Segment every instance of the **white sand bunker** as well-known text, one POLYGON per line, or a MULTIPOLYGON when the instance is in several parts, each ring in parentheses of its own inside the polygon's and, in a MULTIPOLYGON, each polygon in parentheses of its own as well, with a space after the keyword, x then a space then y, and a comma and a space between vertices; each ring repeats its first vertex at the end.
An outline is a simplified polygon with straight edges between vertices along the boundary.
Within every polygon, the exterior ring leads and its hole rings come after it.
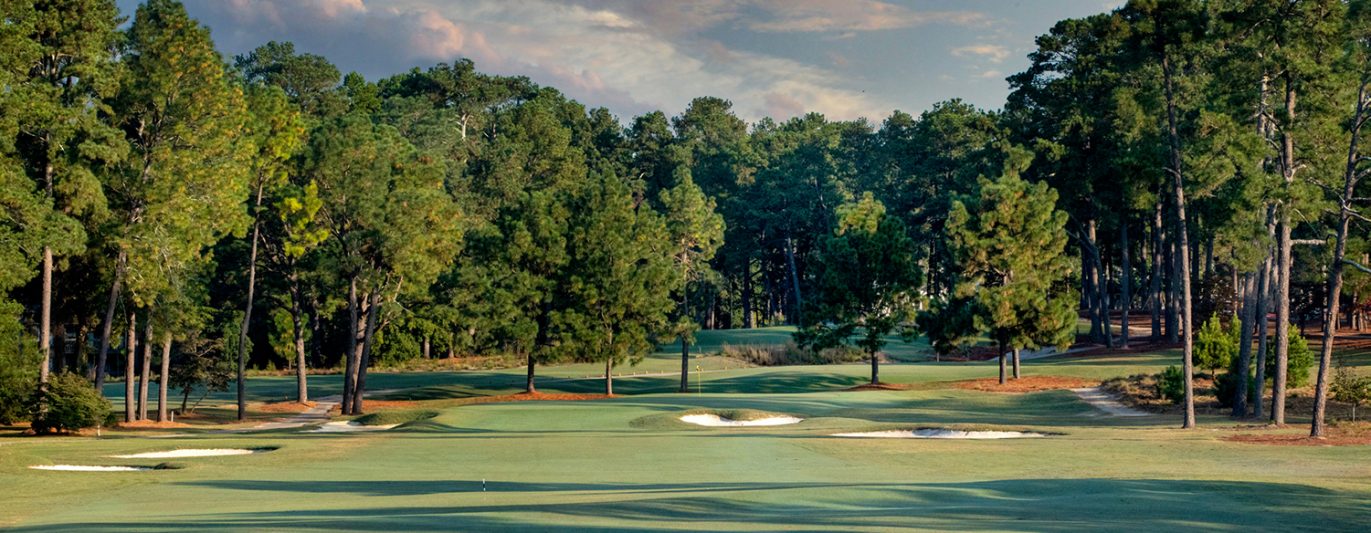
POLYGON ((697 425, 711 427, 776 426, 800 423, 803 419, 790 416, 776 416, 747 420, 737 420, 721 417, 715 414, 692 414, 679 417, 681 421, 697 425))
POLYGON ((306 432, 317 433, 337 433, 360 432, 382 431, 392 429, 401 424, 379 425, 364 425, 349 421, 340 421, 338 422, 329 422, 306 432))
POLYGON ((1046 434, 1033 432, 1009 431, 969 431, 932 428, 922 428, 913 430, 894 430, 867 432, 841 433, 832 435, 838 437, 865 438, 911 438, 934 439, 973 439, 978 440, 999 439, 1034 438, 1046 437, 1046 434))
POLYGON ((153 470, 153 467, 131 466, 112 466, 90 465, 31 465, 30 469, 57 471, 105 472, 119 472, 142 471, 153 470))
POLYGON ((258 448, 256 449, 179 449, 175 450, 110 456, 114 458, 135 459, 183 458, 247 455, 275 450, 266 448, 258 448))

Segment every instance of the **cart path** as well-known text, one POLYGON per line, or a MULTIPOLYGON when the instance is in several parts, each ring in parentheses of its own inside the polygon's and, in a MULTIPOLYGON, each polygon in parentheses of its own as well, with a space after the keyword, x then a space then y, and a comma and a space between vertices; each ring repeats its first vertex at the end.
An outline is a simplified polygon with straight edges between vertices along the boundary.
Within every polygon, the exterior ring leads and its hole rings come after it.
POLYGON ((1098 387, 1084 388, 1071 389, 1081 400, 1100 410, 1113 416, 1130 417, 1147 416, 1151 414, 1122 404, 1112 396, 1098 387))

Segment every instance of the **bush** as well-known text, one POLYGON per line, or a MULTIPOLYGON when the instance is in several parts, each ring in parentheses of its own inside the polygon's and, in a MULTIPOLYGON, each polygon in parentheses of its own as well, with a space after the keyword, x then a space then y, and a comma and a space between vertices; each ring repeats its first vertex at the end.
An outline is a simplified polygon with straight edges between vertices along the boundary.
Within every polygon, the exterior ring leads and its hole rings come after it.
POLYGON ((736 346, 725 344, 721 348, 721 355, 732 358, 742 360, 757 366, 772 366, 846 363, 866 361, 866 354, 858 348, 843 346, 821 350, 817 352, 801 348, 794 341, 788 341, 784 344, 762 345, 744 345, 736 346))
POLYGON ((1173 365, 1168 367, 1158 376, 1157 385, 1157 390, 1159 396, 1168 400, 1173 403, 1179 403, 1183 402, 1185 397, 1184 376, 1181 368, 1173 365))
POLYGON ((1227 368, 1236 357, 1238 352, 1238 335, 1239 321, 1235 316, 1231 323, 1231 327, 1225 327, 1220 320, 1218 315, 1214 315, 1202 325, 1196 335, 1194 347, 1195 365, 1200 368, 1209 369, 1211 376, 1217 376, 1218 369, 1227 368))
MULTIPOLYGON (((1307 385, 1311 374, 1311 368, 1315 362, 1315 355, 1310 349, 1306 340, 1296 325, 1289 325, 1289 343, 1287 369, 1287 386, 1293 388, 1307 385)), ((1266 361, 1266 376, 1270 379, 1274 379, 1276 371, 1276 343, 1273 336, 1267 343, 1268 349, 1266 361)))
POLYGON ((32 409, 32 426, 36 433, 44 433, 54 431, 69 431, 98 426, 106 421, 108 415, 112 410, 111 403, 98 393, 83 377, 68 373, 52 375, 45 392, 36 396, 32 409))
POLYGON ((19 361, 13 356, 0 356, 0 425, 14 424, 27 418, 32 395, 37 386, 37 379, 38 361, 19 361))
POLYGON ((1358 376, 1348 368, 1340 365, 1335 372, 1334 377, 1330 385, 1332 399, 1352 405, 1352 420, 1355 421, 1357 416, 1357 409, 1364 403, 1371 399, 1371 377, 1362 377, 1358 376))

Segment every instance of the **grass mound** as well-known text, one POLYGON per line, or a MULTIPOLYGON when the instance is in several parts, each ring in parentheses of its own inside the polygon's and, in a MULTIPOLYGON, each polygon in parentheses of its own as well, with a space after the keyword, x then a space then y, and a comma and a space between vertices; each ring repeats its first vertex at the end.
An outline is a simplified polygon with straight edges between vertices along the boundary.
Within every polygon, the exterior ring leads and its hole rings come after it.
POLYGON ((400 425, 429 419, 435 417, 440 413, 433 410, 399 410, 397 411, 381 411, 368 414, 359 417, 352 422, 359 425, 368 426, 385 426, 400 425))
POLYGON ((738 359, 752 365, 761 366, 814 365, 860 362, 865 359, 865 355, 861 350, 846 346, 816 351, 801 348, 791 340, 781 344, 732 345, 723 343, 719 352, 722 356, 738 359))

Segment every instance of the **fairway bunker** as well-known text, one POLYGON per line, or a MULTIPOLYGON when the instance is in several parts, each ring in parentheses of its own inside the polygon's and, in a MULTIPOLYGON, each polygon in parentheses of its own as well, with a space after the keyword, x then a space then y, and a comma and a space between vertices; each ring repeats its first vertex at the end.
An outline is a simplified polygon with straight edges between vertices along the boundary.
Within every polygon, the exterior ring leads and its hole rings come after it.
POLYGON ((373 425, 365 425, 350 421, 339 421, 337 422, 328 422, 316 428, 306 431, 310 433, 345 433, 382 431, 392 429, 401 424, 373 425))
POLYGON ((781 415, 764 417, 752 419, 733 419, 710 413, 690 414, 679 417, 679 421, 706 427, 758 427, 788 425, 800 423, 803 419, 797 417, 781 415))
POLYGON ((920 428, 909 430, 892 430, 865 432, 838 433, 831 435, 836 437, 857 438, 903 438, 926 439, 958 439, 983 440, 1033 438, 1048 437, 1046 433, 1019 431, 988 431, 956 430, 940 428, 920 428))
POLYGON ((255 448, 225 448, 203 449, 179 449, 173 450, 108 456, 113 458, 132 459, 184 458, 248 455, 276 451, 276 447, 259 447, 255 448))
POLYGON ((159 470, 171 470, 180 468, 182 466, 168 463, 165 463, 154 466, 120 465, 69 465, 65 464, 51 465, 32 465, 27 468, 38 470, 57 471, 80 472, 133 472, 159 470))

